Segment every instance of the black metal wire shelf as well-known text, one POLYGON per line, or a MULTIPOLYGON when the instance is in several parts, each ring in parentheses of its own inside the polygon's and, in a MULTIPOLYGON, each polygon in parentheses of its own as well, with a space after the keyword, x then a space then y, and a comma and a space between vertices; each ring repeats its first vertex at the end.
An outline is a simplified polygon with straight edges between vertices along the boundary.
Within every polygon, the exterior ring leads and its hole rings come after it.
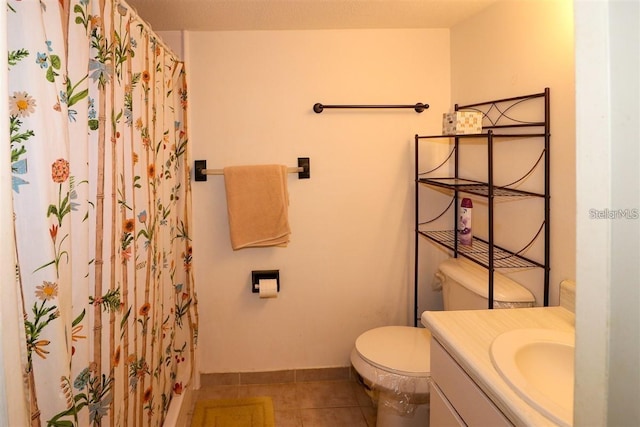
POLYGON ((416 227, 414 253, 414 298, 415 326, 419 320, 419 242, 420 236, 450 251, 453 256, 466 258, 488 269, 488 308, 493 309, 494 270, 506 269, 511 271, 540 268, 544 271, 543 286, 544 306, 549 306, 550 282, 550 108, 549 88, 545 88, 543 92, 465 105, 454 104, 454 111, 474 111, 482 113, 482 132, 475 134, 447 135, 415 135, 415 213, 416 227), (521 249, 511 251, 495 244, 494 221, 496 198, 524 199, 528 197, 538 198, 543 201, 544 220, 531 240, 521 249), (458 233, 454 230, 432 231, 439 226, 434 223, 453 208, 453 221, 458 220, 460 192, 486 198, 487 226, 487 239, 474 237, 471 245, 462 245, 457 242, 458 233), (539 158, 516 180, 498 186, 494 180, 494 150, 505 144, 515 143, 528 138, 537 139, 541 146, 539 158), (461 178, 459 174, 460 157, 465 140, 475 140, 486 145, 487 152, 486 169, 487 182, 483 182, 461 178), (422 186, 445 190, 452 193, 451 202, 441 213, 428 221, 420 222, 420 201, 422 186), (421 140, 448 142, 451 149, 448 155, 428 171, 419 171, 421 140), (529 251, 537 241, 538 247, 544 244, 544 255, 534 255, 540 258, 544 257, 543 263, 529 257, 529 251), (535 192, 521 190, 522 184, 535 174, 535 192), (446 165, 452 166, 453 176, 448 172, 446 165), (443 173, 449 177, 435 177, 439 173, 443 173), (543 175, 544 181, 538 182, 543 175))
MULTIPOLYGON (((489 196, 489 185, 483 182, 458 178, 447 177, 445 178, 419 178, 418 182, 422 184, 459 191, 471 194, 487 197, 489 196)), ((544 194, 515 189, 506 187, 494 186, 493 189, 493 195, 501 197, 544 197, 544 194)))
MULTIPOLYGON (((494 268, 527 268, 544 267, 542 264, 518 254, 498 246, 494 245, 493 260, 494 268)), ((489 243, 483 239, 473 236, 472 245, 457 245, 457 253, 478 263, 488 268, 489 264, 489 243)), ((453 251, 455 250, 455 232, 451 230, 429 231, 419 230, 418 233, 423 236, 453 251)))
MULTIPOLYGON (((416 135, 417 139, 432 139, 455 138, 471 139, 480 138, 486 138, 490 136, 496 139, 518 139, 529 138, 544 137, 548 135, 544 132, 524 133, 495 133, 491 130, 487 132, 467 134, 454 134, 450 135, 446 134, 436 135, 416 135)), ((541 126, 545 123, 533 123, 535 124, 517 125, 509 125, 485 127, 483 129, 495 128, 510 129, 537 126, 541 126)))

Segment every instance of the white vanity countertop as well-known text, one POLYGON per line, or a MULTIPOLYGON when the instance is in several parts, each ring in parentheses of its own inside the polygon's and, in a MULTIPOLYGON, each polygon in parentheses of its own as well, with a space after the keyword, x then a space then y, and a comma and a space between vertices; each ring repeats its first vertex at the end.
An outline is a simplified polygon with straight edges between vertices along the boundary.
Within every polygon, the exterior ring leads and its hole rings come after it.
POLYGON ((430 330, 432 334, 505 415, 517 426, 552 426, 556 424, 533 408, 516 394, 502 378, 491 362, 490 351, 491 344, 498 335, 514 329, 529 328, 542 328, 573 332, 575 328, 575 315, 570 311, 561 307, 537 307, 531 308, 452 311, 426 311, 421 316, 422 324, 430 330))

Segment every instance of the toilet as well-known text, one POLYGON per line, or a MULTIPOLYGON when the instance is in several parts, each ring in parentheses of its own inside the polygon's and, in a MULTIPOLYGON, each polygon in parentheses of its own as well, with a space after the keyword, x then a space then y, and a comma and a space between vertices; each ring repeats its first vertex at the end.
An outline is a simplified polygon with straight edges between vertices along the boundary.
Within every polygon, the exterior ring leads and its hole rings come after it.
MULTIPOLYGON (((429 425, 430 337, 430 332, 424 328, 404 326, 385 326, 366 331, 357 338, 350 358, 353 367, 377 407, 377 427, 424 427, 429 425)), ((488 270, 465 259, 456 258, 446 260, 440 264, 436 276, 442 286, 444 310, 486 309, 488 305, 488 270)), ((494 308, 510 308, 531 307, 535 305, 535 299, 532 293, 521 285, 495 271, 494 276, 494 308)))

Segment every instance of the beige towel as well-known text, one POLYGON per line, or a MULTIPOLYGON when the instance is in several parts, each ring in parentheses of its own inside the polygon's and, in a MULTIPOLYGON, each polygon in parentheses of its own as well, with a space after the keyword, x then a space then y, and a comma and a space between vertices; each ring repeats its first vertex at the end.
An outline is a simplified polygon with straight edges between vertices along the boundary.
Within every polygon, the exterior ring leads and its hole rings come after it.
POLYGON ((231 166, 223 169, 224 175, 231 243, 234 250, 250 247, 279 246, 286 246, 289 241, 290 229, 288 219, 287 167, 280 165, 257 165, 253 166, 231 166))

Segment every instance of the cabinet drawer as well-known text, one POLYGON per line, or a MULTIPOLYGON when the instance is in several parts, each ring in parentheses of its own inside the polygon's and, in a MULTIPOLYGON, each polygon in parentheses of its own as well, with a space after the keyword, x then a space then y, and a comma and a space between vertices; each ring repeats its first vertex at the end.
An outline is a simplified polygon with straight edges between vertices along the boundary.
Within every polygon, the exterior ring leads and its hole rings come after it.
POLYGON ((430 387, 430 427, 465 427, 466 425, 448 401, 436 383, 432 381, 430 387))
POLYGON ((503 414, 436 340, 431 339, 431 374, 432 378, 467 426, 485 427, 489 425, 494 427, 505 426, 513 426, 503 414))

